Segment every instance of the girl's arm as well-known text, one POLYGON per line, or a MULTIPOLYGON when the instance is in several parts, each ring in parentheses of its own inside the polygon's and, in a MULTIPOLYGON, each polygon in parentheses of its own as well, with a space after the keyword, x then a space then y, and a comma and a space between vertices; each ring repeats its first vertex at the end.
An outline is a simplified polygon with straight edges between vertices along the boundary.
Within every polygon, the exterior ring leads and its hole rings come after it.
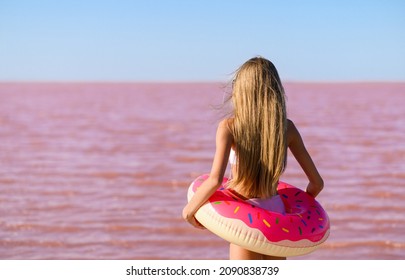
POLYGON ((315 197, 322 191, 324 183, 322 178, 319 173, 315 165, 304 144, 301 136, 293 122, 289 120, 288 123, 288 146, 293 154, 297 161, 300 165, 305 173, 309 181, 306 192, 315 197))
POLYGON ((233 142, 233 138, 231 133, 228 127, 228 120, 222 120, 218 126, 216 137, 216 150, 213 162, 211 171, 209 177, 198 189, 188 204, 184 207, 183 212, 183 218, 187 221, 194 226, 200 228, 204 227, 193 217, 197 211, 210 197, 218 188, 221 184, 223 180, 224 174, 226 170, 229 157, 230 150, 233 142))

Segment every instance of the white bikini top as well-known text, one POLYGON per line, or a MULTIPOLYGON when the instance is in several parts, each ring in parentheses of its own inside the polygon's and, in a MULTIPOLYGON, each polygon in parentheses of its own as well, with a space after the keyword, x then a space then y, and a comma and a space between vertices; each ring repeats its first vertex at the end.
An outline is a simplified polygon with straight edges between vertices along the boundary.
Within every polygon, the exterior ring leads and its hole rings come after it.
POLYGON ((237 159, 235 151, 231 148, 229 158, 229 163, 232 165, 236 165, 237 163, 237 159))

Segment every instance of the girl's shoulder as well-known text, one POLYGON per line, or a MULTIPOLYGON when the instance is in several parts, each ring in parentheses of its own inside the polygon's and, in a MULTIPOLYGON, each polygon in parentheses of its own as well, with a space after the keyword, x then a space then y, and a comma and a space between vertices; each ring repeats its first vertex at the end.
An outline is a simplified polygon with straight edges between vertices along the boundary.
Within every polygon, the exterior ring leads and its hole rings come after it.
POLYGON ((291 119, 287 119, 287 133, 293 131, 297 130, 297 129, 294 123, 291 119))
POLYGON ((221 120, 219 123, 218 127, 227 128, 231 133, 233 125, 234 121, 234 118, 228 118, 221 120))
POLYGON ((233 124, 233 118, 228 118, 220 121, 218 125, 218 131, 227 136, 233 138, 232 130, 233 124))
POLYGON ((287 141, 288 145, 290 144, 292 140, 296 138, 299 133, 293 121, 289 119, 287 119, 287 141))
POLYGON ((294 123, 291 119, 287 119, 287 131, 291 130, 291 129, 295 128, 295 124, 294 123))

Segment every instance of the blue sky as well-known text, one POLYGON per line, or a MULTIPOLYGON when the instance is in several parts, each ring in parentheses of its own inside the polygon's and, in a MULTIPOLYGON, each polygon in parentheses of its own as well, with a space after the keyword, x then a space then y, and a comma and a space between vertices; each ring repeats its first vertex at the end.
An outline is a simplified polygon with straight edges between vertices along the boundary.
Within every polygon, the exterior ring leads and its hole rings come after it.
POLYGON ((297 0, 273 1, 180 0, 176 1, 140 0, 98 0, 64 1, 0 0, 0 81, 221 81, 229 79, 232 72, 241 64, 252 56, 261 55, 273 61, 278 69, 283 80, 294 81, 405 81, 405 1, 398 0, 304 1, 297 0))

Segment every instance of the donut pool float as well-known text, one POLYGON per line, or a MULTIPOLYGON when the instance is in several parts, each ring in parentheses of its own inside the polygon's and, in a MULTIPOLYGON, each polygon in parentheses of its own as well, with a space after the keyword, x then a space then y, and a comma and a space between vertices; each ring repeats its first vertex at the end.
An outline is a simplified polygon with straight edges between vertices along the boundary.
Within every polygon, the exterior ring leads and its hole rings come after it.
MULTIPOLYGON (((328 215, 319 203, 312 197, 300 189, 280 181, 277 189, 285 207, 285 213, 272 212, 254 205, 234 195, 226 186, 228 179, 224 178, 222 184, 203 206, 195 214, 196 219, 205 227, 215 234, 231 243, 235 244, 255 252, 267 255, 285 257, 295 256, 307 254, 317 249, 329 237, 330 225, 328 215)), ((206 173, 193 181, 188 190, 188 200, 190 200, 201 184, 210 176, 206 173)))

